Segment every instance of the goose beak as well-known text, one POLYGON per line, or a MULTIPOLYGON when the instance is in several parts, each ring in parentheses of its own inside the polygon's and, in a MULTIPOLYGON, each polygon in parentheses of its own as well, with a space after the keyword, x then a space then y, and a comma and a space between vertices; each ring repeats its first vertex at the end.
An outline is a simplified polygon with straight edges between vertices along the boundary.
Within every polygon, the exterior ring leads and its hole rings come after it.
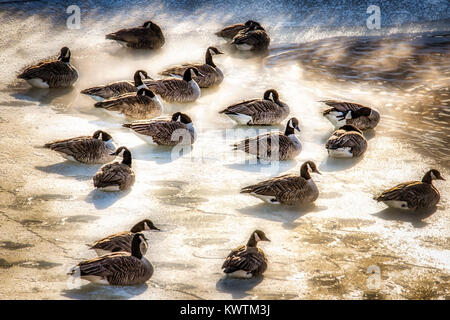
POLYGON ((320 172, 316 169, 314 172, 318 174, 322 175, 321 172, 320 172))
POLYGON ((218 50, 216 54, 225 54, 223 52, 219 51, 218 50))
POLYGON ((300 128, 297 126, 294 128, 299 132, 301 132, 300 128))

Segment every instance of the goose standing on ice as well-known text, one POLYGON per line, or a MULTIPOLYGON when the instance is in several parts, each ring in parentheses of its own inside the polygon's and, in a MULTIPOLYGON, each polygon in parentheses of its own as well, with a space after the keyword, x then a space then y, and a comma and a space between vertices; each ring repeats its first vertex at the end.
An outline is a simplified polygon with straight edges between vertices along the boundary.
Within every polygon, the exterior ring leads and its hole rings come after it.
POLYGON ((116 150, 113 139, 106 131, 98 130, 91 136, 84 136, 51 142, 44 145, 45 148, 48 148, 57 152, 66 159, 72 161, 87 164, 103 164, 114 160, 115 156, 110 154, 116 150))
POLYGON ((367 149, 367 141, 363 135, 361 130, 352 125, 344 125, 334 132, 332 136, 328 140, 325 146, 328 152, 329 156, 334 157, 341 158, 345 158, 358 157, 365 153, 367 149))
POLYGON ((275 125, 281 123, 289 114, 290 110, 288 105, 279 100, 279 95, 277 91, 273 89, 265 91, 263 99, 253 99, 232 105, 219 112, 221 114, 225 114, 240 125, 275 125))
POLYGON ((189 64, 189 63, 178 66, 172 67, 165 70, 160 73, 161 75, 170 76, 183 76, 187 68, 197 68, 202 74, 202 76, 195 76, 192 78, 196 81, 200 88, 207 88, 219 85, 223 80, 224 76, 221 70, 215 64, 212 57, 213 54, 223 54, 223 52, 220 52, 217 48, 213 47, 209 47, 206 52, 204 64, 189 64))
POLYGON ((302 147, 300 142, 296 136, 295 131, 300 132, 298 119, 294 117, 288 121, 284 134, 280 132, 275 133, 271 132, 264 134, 262 134, 252 138, 248 138, 238 143, 234 144, 234 150, 240 150, 250 154, 256 155, 258 159, 279 160, 293 160, 301 151, 302 147))
POLYGON ((74 277, 83 279, 98 284, 123 286, 128 285, 136 285, 145 283, 153 274, 154 269, 151 263, 143 256, 147 246, 145 236, 141 233, 137 233, 133 236, 131 253, 127 252, 117 252, 104 255, 93 259, 85 260, 81 262, 71 270, 68 274, 74 277))
POLYGON ((148 143, 152 144, 169 146, 182 145, 190 145, 194 143, 196 137, 191 118, 187 115, 181 112, 173 113, 171 120, 146 120, 136 121, 129 124, 123 124, 123 127, 130 128, 142 139, 148 143))
POLYGON ((247 244, 234 249, 227 257, 222 266, 223 271, 230 277, 241 278, 247 279, 260 276, 265 272, 267 268, 268 260, 265 254, 257 245, 259 241, 270 241, 263 231, 255 230, 250 237, 247 244))
POLYGON ((119 147, 112 155, 118 156, 122 156, 123 160, 120 163, 116 161, 105 165, 100 168, 98 172, 94 175, 93 179, 94 187, 100 189, 104 191, 123 191, 128 189, 134 184, 135 180, 135 176, 134 172, 131 168, 132 160, 131 152, 125 147, 119 147))
POLYGON ((162 47, 165 42, 165 38, 160 27, 151 21, 146 21, 143 25, 139 27, 129 28, 122 29, 118 31, 113 33, 107 34, 105 38, 108 39, 117 41, 127 47, 137 49, 158 49, 162 47))
POLYGON ((426 173, 421 181, 414 181, 403 183, 385 191, 373 199, 384 203, 390 207, 407 210, 416 210, 434 208, 440 200, 440 192, 433 186, 432 181, 435 180, 445 180, 441 175, 439 171, 434 169, 431 169, 426 173))
POLYGON ((147 119, 160 116, 162 112, 162 104, 159 98, 150 90, 146 88, 141 88, 135 93, 126 94, 95 103, 95 108, 101 108, 112 115, 112 116, 127 117, 134 119, 147 119))
POLYGON ((287 174, 264 181, 257 184, 248 186, 241 189, 241 193, 247 193, 262 200, 272 204, 283 204, 290 205, 312 203, 319 197, 319 191, 316 185, 312 179, 309 172, 310 171, 320 174, 316 167, 315 163, 311 161, 307 161, 301 166, 300 175, 292 174, 287 174))
POLYGON ((60 54, 57 60, 52 60, 41 62, 27 68, 17 76, 20 79, 24 79, 32 86, 38 88, 49 88, 70 87, 78 80, 78 72, 70 63, 71 53, 68 47, 64 47, 60 50, 60 54))
MULTIPOLYGON (((115 252, 123 251, 124 252, 132 252, 132 242, 134 235, 143 231, 147 231, 154 230, 160 231, 160 229, 155 226, 152 221, 148 219, 144 219, 133 226, 130 231, 128 231, 117 233, 96 241, 89 246, 91 250, 95 250, 98 256, 115 252)), ((148 247, 147 245, 144 250, 141 250, 142 254, 145 255, 147 251, 148 247)))
POLYGON ((161 96, 162 99, 170 103, 185 103, 192 102, 198 99, 201 93, 200 88, 196 81, 193 78, 193 74, 197 76, 203 76, 203 74, 199 72, 197 68, 193 67, 188 67, 185 71, 182 79, 177 78, 173 78, 157 80, 145 81, 145 84, 153 91, 157 94, 161 96))
POLYGON ((153 79, 143 70, 137 70, 134 75, 134 82, 130 81, 118 81, 114 82, 104 85, 88 88, 81 91, 81 93, 89 96, 95 100, 99 102, 103 101, 110 98, 117 97, 124 94, 136 92, 142 88, 147 88, 143 81, 145 79, 153 79))
POLYGON ((354 103, 346 102, 342 102, 331 100, 327 100, 321 101, 331 107, 323 112, 323 115, 337 128, 341 127, 346 124, 350 124, 353 125, 359 129, 362 130, 372 129, 376 127, 380 119, 380 115, 378 111, 372 108, 366 107, 362 105, 354 103))

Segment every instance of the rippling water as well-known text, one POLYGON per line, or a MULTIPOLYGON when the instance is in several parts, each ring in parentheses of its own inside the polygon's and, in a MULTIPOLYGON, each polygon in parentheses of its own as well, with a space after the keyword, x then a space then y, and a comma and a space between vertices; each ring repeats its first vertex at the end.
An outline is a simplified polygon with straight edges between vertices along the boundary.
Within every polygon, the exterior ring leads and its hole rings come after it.
POLYGON ((448 298, 450 219, 447 200, 450 188, 446 182, 435 183, 443 196, 437 211, 432 216, 420 218, 397 214, 372 201, 373 194, 403 181, 418 179, 431 167, 437 167, 445 177, 450 177, 450 154, 448 149, 450 130, 449 84, 450 22, 448 1, 326 1, 282 2, 186 1, 133 1, 85 1, 81 6, 81 30, 68 30, 65 24, 67 1, 56 1, 51 5, 38 1, 4 3, 0 2, 0 61, 2 72, 0 79, 0 163, 0 268, 6 270, 0 277, 4 284, 0 289, 0 298, 278 298, 448 298), (186 61, 202 61, 206 46, 215 45, 227 53, 214 59, 226 75, 220 88, 202 90, 202 97, 195 103, 181 106, 165 104, 165 115, 182 109, 190 115, 199 134, 193 149, 182 157, 173 159, 169 149, 148 146, 121 126, 120 122, 93 108, 93 101, 78 93, 83 88, 131 77, 136 69, 145 69, 154 77, 167 66, 186 61), (269 88, 276 88, 300 122, 303 150, 298 159, 275 166, 254 163, 231 151, 230 144, 247 134, 217 112, 233 102, 260 96, 269 88), (93 256, 84 245, 106 235, 128 229, 134 222, 149 216, 164 232, 151 233, 148 257, 155 266, 155 274, 146 286, 127 288, 109 288, 87 285, 77 289, 66 280, 65 271, 79 260, 93 256), (137 181, 131 192, 119 195, 93 192, 91 178, 98 168, 72 164, 39 147, 50 140, 88 134, 99 128, 108 130, 119 144, 128 146, 132 150, 137 181), (379 109, 383 118, 375 131, 365 133, 369 141, 369 149, 364 157, 356 161, 338 161, 327 158, 324 144, 333 129, 321 115, 323 99, 347 99, 379 109), (268 206, 237 192, 240 187, 278 174, 297 171, 304 160, 314 160, 324 175, 315 178, 321 192, 315 206, 308 208, 289 208, 268 206), (270 260, 269 268, 262 282, 235 282, 222 279, 220 265, 230 249, 245 242, 254 228, 264 229, 273 242, 262 245, 270 260), (56 54, 63 45, 69 45, 81 77, 74 88, 48 91, 32 89, 15 78, 16 73, 28 64, 56 54), (233 53, 214 34, 221 26, 251 18, 261 21, 273 38, 266 57, 250 57, 233 53), (130 51, 104 39, 104 33, 140 23, 152 18, 166 33, 167 44, 158 52, 130 51), (381 290, 374 293, 366 287, 366 268, 372 265, 380 266, 384 280, 381 290), (370 30, 366 28, 367 6, 380 4, 382 15, 381 30, 370 30), (19 290, 14 284, 17 279, 26 280, 19 290))

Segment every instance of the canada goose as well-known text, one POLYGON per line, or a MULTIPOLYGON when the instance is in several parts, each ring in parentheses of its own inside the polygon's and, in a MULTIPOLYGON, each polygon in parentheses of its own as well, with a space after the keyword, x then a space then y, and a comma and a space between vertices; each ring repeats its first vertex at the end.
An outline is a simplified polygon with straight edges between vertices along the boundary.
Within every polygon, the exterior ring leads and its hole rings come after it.
POLYGON ((143 25, 139 27, 129 28, 122 29, 116 32, 112 33, 106 35, 106 39, 115 40, 121 43, 130 48, 141 49, 157 49, 161 48, 165 44, 165 40, 164 36, 160 27, 151 21, 146 21, 143 25))
POLYGON ((114 285, 136 285, 144 283, 151 278, 153 271, 153 266, 143 255, 143 251, 146 250, 146 240, 143 234, 137 233, 133 236, 132 243, 132 248, 131 253, 127 252, 117 252, 104 255, 93 259, 85 260, 81 262, 71 270, 68 274, 97 284, 114 285))
POLYGON ((268 261, 266 256, 262 250, 256 246, 259 241, 270 241, 266 236, 264 232, 259 230, 255 230, 250 237, 247 244, 234 249, 227 257, 222 266, 222 268, 228 277, 244 278, 248 279, 262 275, 266 270, 268 261))
POLYGON ((70 63, 71 52, 68 47, 63 47, 57 60, 52 60, 41 62, 27 68, 17 76, 17 78, 26 80, 31 86, 38 88, 47 88, 70 87, 78 80, 78 72, 70 63))
POLYGON ((78 137, 62 140, 60 140, 45 144, 44 147, 55 151, 68 160, 88 164, 102 164, 114 160, 115 156, 111 155, 115 150, 113 139, 108 133, 98 129, 91 137, 85 136, 78 137))
POLYGON ((151 144, 174 146, 175 145, 189 145, 195 142, 195 133, 191 118, 187 115, 181 112, 173 113, 171 120, 145 120, 133 122, 129 124, 123 124, 123 127, 130 128, 141 138, 145 141, 151 144))
POLYGON ((94 107, 103 109, 114 116, 121 116, 137 119, 146 119, 160 116, 162 112, 162 104, 159 98, 150 90, 145 88, 141 88, 135 93, 126 94, 95 103, 94 107))
POLYGON ((113 97, 117 97, 124 94, 135 92, 142 88, 147 88, 143 81, 145 79, 153 79, 148 76, 147 72, 142 70, 137 70, 134 75, 134 82, 130 81, 121 81, 113 82, 108 84, 85 89, 80 92, 89 96, 95 100, 100 102, 113 97))
POLYGON ((125 147, 120 147, 111 155, 120 156, 124 157, 121 163, 115 162, 109 163, 101 167, 97 173, 93 176, 94 187, 98 188, 104 191, 122 191, 130 188, 134 184, 135 180, 135 175, 131 167, 132 161, 131 152, 125 147))
POLYGON ((183 74, 183 79, 173 78, 158 80, 149 81, 145 81, 146 85, 157 94, 161 96, 163 100, 172 103, 180 103, 193 102, 199 98, 201 93, 200 88, 196 81, 192 77, 192 72, 197 76, 203 76, 203 74, 199 72, 197 68, 193 67, 189 67, 183 74))
POLYGON ((215 35, 224 38, 228 40, 232 40, 239 32, 245 29, 248 29, 251 25, 255 24, 259 25, 259 23, 255 21, 249 20, 245 23, 246 24, 240 23, 231 25, 226 27, 220 31, 216 32, 215 35))
POLYGON ((204 75, 192 78, 196 81, 200 88, 207 88, 219 85, 223 80, 224 76, 221 70, 214 64, 212 56, 214 54, 223 54, 223 52, 220 52, 217 48, 213 47, 209 47, 206 52, 204 64, 185 64, 178 66, 173 67, 165 70, 160 73, 161 75, 170 76, 183 76, 187 68, 196 68, 204 75))
POLYGON ((268 34, 262 26, 259 24, 252 23, 249 28, 239 31, 234 37, 231 43, 233 45, 239 50, 244 51, 265 51, 268 49, 270 42, 270 38, 268 34))
POLYGON ((331 107, 331 108, 324 111, 323 114, 336 128, 338 128, 346 124, 350 124, 356 126, 358 129, 363 130, 372 129, 376 127, 380 119, 380 115, 378 111, 372 108, 366 107, 362 105, 354 103, 346 102, 342 102, 331 100, 320 101, 331 107))
POLYGON ((309 171, 321 174, 317 169, 315 163, 311 161, 306 161, 301 167, 300 176, 293 174, 287 174, 264 181, 257 184, 245 187, 241 189, 240 193, 248 193, 251 195, 269 203, 276 204, 285 204, 290 205, 315 202, 319 195, 319 191, 311 177, 309 171))
MULTIPOLYGON (((93 244, 89 245, 90 249, 95 250, 98 256, 111 253, 116 252, 122 251, 131 253, 132 247, 132 240, 135 234, 143 231, 150 230, 156 230, 160 231, 160 229, 155 226, 152 221, 148 219, 144 219, 133 226, 130 231, 127 231, 114 234, 94 242, 93 244)), ((148 246, 145 246, 144 250, 141 251, 144 256, 147 252, 148 246)), ((143 243, 147 245, 147 241, 143 243)))
POLYGON ((374 198, 375 200, 383 202, 390 207, 407 210, 414 210, 432 208, 440 201, 440 192, 433 186, 432 181, 435 180, 445 180, 438 170, 432 169, 425 174, 421 182, 419 181, 414 181, 403 183, 385 191, 379 196, 374 198))
POLYGON ((300 142, 295 135, 295 130, 300 132, 298 119, 294 117, 288 121, 284 134, 280 132, 275 133, 269 132, 271 133, 262 134, 252 138, 248 138, 238 143, 234 144, 234 150, 240 150, 250 154, 257 155, 258 159, 260 158, 274 160, 293 160, 301 151, 302 147, 300 142))
POLYGON ((325 146, 330 156, 340 158, 345 157, 343 158, 357 157, 361 156, 367 149, 367 141, 359 129, 352 125, 344 125, 334 132, 332 136, 328 140, 325 146))
POLYGON ((278 92, 273 89, 265 91, 263 99, 255 99, 249 100, 230 106, 218 113, 225 114, 240 125, 271 125, 278 124, 288 116, 290 111, 288 105, 280 101, 278 92))

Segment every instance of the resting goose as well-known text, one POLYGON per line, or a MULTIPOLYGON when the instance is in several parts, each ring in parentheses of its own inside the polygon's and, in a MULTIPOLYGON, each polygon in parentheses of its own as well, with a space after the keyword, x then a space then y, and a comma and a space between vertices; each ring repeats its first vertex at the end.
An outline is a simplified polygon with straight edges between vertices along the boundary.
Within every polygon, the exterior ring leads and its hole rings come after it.
POLYGON ((162 112, 162 104, 159 98, 150 90, 146 88, 141 88, 135 93, 126 94, 95 103, 94 107, 103 109, 114 116, 118 116, 127 117, 135 119, 146 119, 160 116, 162 112))
POLYGON ((122 286, 127 285, 136 285, 145 283, 153 275, 153 265, 143 256, 147 246, 145 237, 140 233, 133 235, 131 253, 125 252, 117 252, 104 255, 93 259, 85 260, 81 262, 71 270, 68 274, 97 284, 114 285, 122 286))
POLYGON ((390 207, 407 210, 415 210, 432 208, 437 205, 440 199, 440 192, 433 186, 432 181, 435 180, 445 180, 438 170, 432 169, 425 174, 421 182, 419 181, 414 181, 403 183, 385 191, 379 196, 373 199, 384 203, 390 207))
POLYGON ((182 103, 193 102, 199 98, 201 93, 200 88, 196 81, 192 77, 192 73, 197 76, 204 76, 194 67, 190 67, 183 73, 183 79, 173 78, 158 80, 149 81, 145 81, 146 85, 157 94, 161 96, 163 100, 172 103, 182 103))
POLYGON ((129 189, 133 185, 135 181, 135 175, 131 167, 132 161, 131 152, 125 147, 119 147, 112 155, 118 156, 122 156, 123 158, 122 162, 120 163, 116 161, 105 165, 100 168, 98 172, 94 175, 93 179, 94 187, 100 189, 104 191, 121 191, 129 189))
POLYGON ((289 114, 290 110, 288 105, 279 100, 279 95, 277 91, 273 89, 265 91, 263 99, 255 99, 249 100, 230 106, 218 113, 226 115, 236 122, 241 125, 273 125, 278 124, 284 120, 289 114))
POLYGON ((380 119, 380 113, 376 110, 359 104, 347 102, 342 102, 331 100, 320 101, 331 107, 331 108, 324 111, 323 114, 336 128, 338 128, 346 124, 350 124, 362 130, 372 129, 376 127, 380 119))
POLYGON ((57 152, 66 159, 72 161, 87 164, 103 164, 114 160, 115 156, 110 154, 115 151, 114 139, 108 133, 98 129, 91 137, 85 136, 78 137, 62 140, 60 140, 45 144, 44 147, 53 150, 57 152))
MULTIPOLYGON (((132 247, 132 240, 135 234, 139 233, 143 231, 156 230, 160 231, 160 229, 155 226, 152 221, 148 219, 144 219, 132 227, 130 231, 127 231, 114 234, 99 240, 90 245, 89 246, 91 250, 95 250, 98 256, 111 253, 116 252, 122 251, 131 253, 132 247)), ((145 250, 142 250, 142 254, 145 255, 149 246, 145 246, 145 250)), ((147 242, 144 243, 147 245, 147 242)))
POLYGON ((68 47, 63 47, 57 60, 52 60, 41 62, 27 68, 17 76, 17 78, 26 80, 31 86, 38 88, 49 88, 70 87, 78 80, 78 72, 70 63, 71 52, 68 47))
POLYGON ((129 124, 123 124, 123 127, 130 128, 143 140, 151 144, 172 146, 180 144, 181 145, 190 145, 194 143, 195 139, 195 133, 191 118, 187 115, 181 112, 173 113, 171 120, 145 120, 133 122, 129 124))
POLYGON ((224 38, 228 40, 232 40, 239 32, 245 29, 248 29, 251 25, 256 24, 260 25, 259 24, 258 22, 250 20, 248 20, 245 24, 241 23, 235 24, 228 26, 214 34, 218 36, 224 38))
POLYGON ((273 160, 293 160, 301 151, 302 147, 300 142, 295 135, 295 130, 300 132, 298 119, 294 117, 288 121, 284 134, 280 132, 262 134, 252 138, 248 138, 238 143, 234 144, 234 150, 240 150, 250 154, 256 155, 259 158, 273 160))
POLYGON ((315 163, 311 161, 307 161, 301 166, 300 175, 290 174, 284 175, 267 180, 254 185, 248 186, 241 189, 240 193, 248 193, 251 195, 269 203, 276 204, 284 204, 289 205, 309 203, 313 202, 319 197, 319 191, 311 177, 309 171, 310 171, 320 174, 316 167, 315 163))
POLYGON ((255 230, 250 237, 247 244, 234 249, 227 257, 222 266, 223 271, 230 277, 243 278, 248 279, 262 275, 266 270, 268 261, 266 256, 262 250, 256 246, 259 241, 270 241, 266 236, 264 232, 259 230, 255 230))
POLYGON ((352 125, 344 125, 334 132, 332 136, 328 140, 325 146, 328 152, 329 156, 334 157, 341 158, 345 158, 358 157, 365 153, 367 149, 367 141, 363 135, 361 130, 352 125))
POLYGON ((122 29, 116 32, 112 33, 106 35, 106 39, 115 40, 125 45, 126 47, 138 49, 157 49, 161 48, 165 44, 165 40, 164 36, 160 27, 151 21, 146 21, 143 25, 139 27, 129 28, 122 29))
POLYGON ((212 54, 223 54, 223 52, 220 52, 217 48, 213 47, 209 47, 206 52, 204 64, 185 64, 178 66, 173 67, 165 70, 160 73, 161 75, 170 76, 183 76, 187 68, 197 68, 202 74, 202 76, 196 76, 192 78, 196 81, 200 88, 207 88, 219 85, 223 80, 224 76, 221 70, 217 67, 213 61, 212 54))
POLYGON ((147 88, 143 81, 145 79, 153 79, 148 76, 147 72, 142 70, 137 70, 134 75, 134 82, 130 81, 120 81, 114 82, 104 85, 94 87, 82 90, 81 93, 89 96, 95 100, 100 102, 110 98, 117 97, 124 94, 136 92, 142 88, 147 88))
POLYGON ((265 51, 268 49, 270 42, 270 38, 268 34, 262 26, 258 23, 252 23, 249 28, 239 31, 234 37, 231 43, 233 45, 239 50, 244 51, 265 51))

